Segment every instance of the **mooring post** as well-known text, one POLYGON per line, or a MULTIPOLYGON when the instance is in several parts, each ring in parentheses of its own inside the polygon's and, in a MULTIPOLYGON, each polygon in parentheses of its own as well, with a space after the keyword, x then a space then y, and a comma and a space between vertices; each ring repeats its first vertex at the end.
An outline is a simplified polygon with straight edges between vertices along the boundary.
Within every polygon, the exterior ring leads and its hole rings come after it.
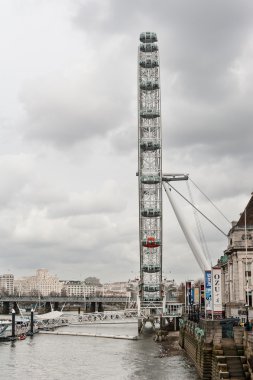
POLYGON ((31 335, 33 335, 33 331, 34 321, 34 311, 32 307, 31 311, 31 315, 30 326, 30 331, 31 335))
POLYGON ((142 328, 143 324, 142 318, 138 318, 138 333, 140 334, 142 332, 142 328))
POLYGON ((16 310, 12 309, 12 338, 16 337, 15 336, 15 311, 16 310))

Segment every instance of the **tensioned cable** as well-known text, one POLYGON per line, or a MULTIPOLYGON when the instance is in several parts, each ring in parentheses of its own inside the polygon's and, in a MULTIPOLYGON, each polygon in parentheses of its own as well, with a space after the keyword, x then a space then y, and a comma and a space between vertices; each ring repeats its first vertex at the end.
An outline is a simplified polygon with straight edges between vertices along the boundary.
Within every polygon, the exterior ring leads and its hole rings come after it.
POLYGON ((203 213, 193 204, 184 196, 176 189, 170 184, 172 183, 169 183, 169 186, 175 191, 186 201, 193 207, 207 220, 217 229, 225 236, 227 237, 227 234, 223 231, 213 222, 203 213))
POLYGON ((205 197, 215 208, 225 219, 230 225, 231 227, 231 222, 229 220, 222 212, 212 201, 197 185, 189 176, 188 178, 193 184, 200 192, 201 194, 205 196, 205 197))
MULTIPOLYGON (((211 258, 208 248, 203 230, 200 222, 198 213, 196 209, 193 209, 193 213, 194 215, 197 228, 199 236, 203 251, 208 261, 210 262, 212 261, 211 258)), ((190 199, 193 205, 194 203, 193 196, 191 191, 189 182, 187 180, 186 183, 187 186, 190 199)))

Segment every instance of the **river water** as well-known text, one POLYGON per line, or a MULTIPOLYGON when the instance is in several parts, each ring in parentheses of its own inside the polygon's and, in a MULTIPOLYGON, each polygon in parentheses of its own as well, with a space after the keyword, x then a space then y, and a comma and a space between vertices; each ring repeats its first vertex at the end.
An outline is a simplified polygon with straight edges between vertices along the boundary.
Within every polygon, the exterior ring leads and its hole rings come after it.
MULTIPOLYGON (((26 340, 13 342, 0 342, 0 379, 23 380, 35 379, 42 380, 73 380, 77 379, 94 380, 109 379, 124 380, 133 380, 137 379, 146 380, 195 380, 199 379, 193 366, 179 346, 168 349, 168 355, 164 356, 164 350, 160 344, 154 342, 150 334, 145 335, 137 341, 95 337, 35 334, 32 338, 27 336, 26 340)), ((114 325, 91 325, 87 326, 63 327, 57 331, 86 332, 99 334, 130 335, 137 335, 137 324, 130 324, 114 325)))

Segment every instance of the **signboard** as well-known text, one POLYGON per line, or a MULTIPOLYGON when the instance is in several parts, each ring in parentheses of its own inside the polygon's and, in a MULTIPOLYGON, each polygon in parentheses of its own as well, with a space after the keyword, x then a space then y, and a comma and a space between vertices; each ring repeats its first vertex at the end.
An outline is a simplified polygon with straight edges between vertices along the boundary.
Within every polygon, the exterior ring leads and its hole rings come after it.
POLYGON ((216 314, 222 314, 222 302, 221 283, 221 269, 219 268, 212 268, 212 274, 213 294, 213 312, 216 314))
POLYGON ((212 309, 212 275, 210 270, 206 270, 205 273, 205 310, 207 311, 211 311, 212 309))
POLYGON ((201 293, 200 300, 201 308, 204 308, 205 306, 205 288, 204 284, 201 284, 201 293))
POLYGON ((198 287, 195 287, 194 290, 194 303, 198 305, 199 305, 200 301, 200 292, 198 287))
POLYGON ((187 281, 186 284, 186 306, 188 306, 193 302, 192 300, 191 285, 191 281, 187 281))
POLYGON ((192 286, 191 291, 191 304, 194 304, 195 302, 194 293, 194 289, 192 286))

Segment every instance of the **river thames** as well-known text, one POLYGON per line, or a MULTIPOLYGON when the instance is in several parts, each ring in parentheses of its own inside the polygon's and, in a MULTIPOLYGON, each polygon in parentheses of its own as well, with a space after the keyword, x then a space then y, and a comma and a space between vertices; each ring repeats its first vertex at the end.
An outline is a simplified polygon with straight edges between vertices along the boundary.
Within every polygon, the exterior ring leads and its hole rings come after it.
MULTIPOLYGON (((0 343, 0 378, 14 380, 18 379, 59 380, 79 379, 95 380, 104 379, 131 380, 135 379, 152 380, 185 380, 189 379, 194 380, 199 379, 193 366, 179 346, 170 347, 166 352, 161 344, 155 343, 149 334, 136 341, 132 340, 122 340, 105 338, 78 336, 68 336, 36 334, 32 337, 27 337, 25 341, 8 342, 0 343)), ((126 324, 124 325, 98 325, 63 327, 59 331, 86 332, 101 334, 128 335, 137 335, 137 324, 126 324)))

